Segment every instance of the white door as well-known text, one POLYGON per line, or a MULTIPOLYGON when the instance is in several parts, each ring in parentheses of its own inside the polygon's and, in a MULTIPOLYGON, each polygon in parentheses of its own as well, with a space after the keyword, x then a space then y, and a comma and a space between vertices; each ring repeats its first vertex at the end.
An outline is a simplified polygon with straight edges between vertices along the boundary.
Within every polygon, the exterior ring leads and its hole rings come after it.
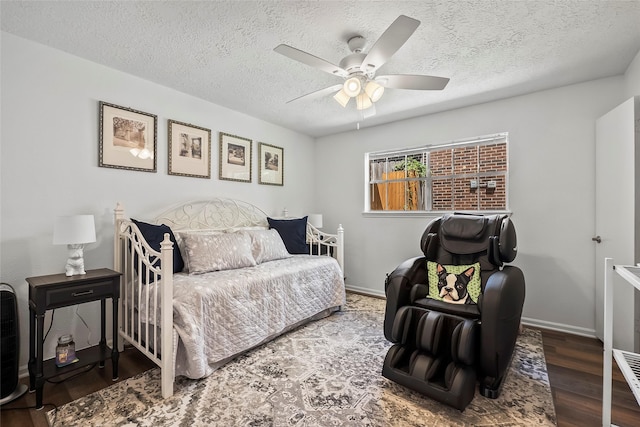
MULTIPOLYGON (((636 231, 635 216, 635 158, 636 154, 635 143, 635 99, 631 98, 596 121, 596 144, 595 236, 601 243, 595 242, 596 306, 596 334, 603 341, 604 275, 604 257, 612 257, 615 264, 634 264, 634 236, 636 231)), ((614 288, 614 333, 613 342, 615 347, 633 351, 633 322, 634 316, 632 287, 618 284, 614 288)))

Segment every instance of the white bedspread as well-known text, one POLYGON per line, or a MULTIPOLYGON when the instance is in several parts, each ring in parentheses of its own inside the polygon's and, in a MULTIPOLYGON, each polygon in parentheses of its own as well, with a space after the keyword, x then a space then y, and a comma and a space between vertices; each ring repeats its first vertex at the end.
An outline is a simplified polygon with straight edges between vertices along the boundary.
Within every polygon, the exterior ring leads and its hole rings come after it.
POLYGON ((313 316, 327 309, 345 304, 345 291, 342 273, 336 260, 326 256, 296 255, 290 258, 262 263, 254 267, 214 272, 198 275, 174 274, 174 326, 179 336, 175 370, 175 376, 182 375, 195 379, 207 376, 214 371, 217 363, 262 343, 265 339, 285 331, 288 327, 313 316))

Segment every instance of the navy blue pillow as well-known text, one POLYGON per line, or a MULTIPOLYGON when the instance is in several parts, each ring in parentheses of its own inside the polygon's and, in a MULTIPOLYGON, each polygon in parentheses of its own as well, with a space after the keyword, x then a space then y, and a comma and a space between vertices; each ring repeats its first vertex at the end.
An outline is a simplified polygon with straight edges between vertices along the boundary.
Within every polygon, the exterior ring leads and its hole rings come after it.
POLYGON ((276 229, 280 235, 284 243, 287 250, 290 254, 309 254, 309 249, 306 243, 307 216, 298 219, 276 220, 278 219, 267 218, 269 225, 271 229, 276 229))
POLYGON ((164 234, 169 232, 170 239, 173 243, 173 273, 180 272, 184 269, 184 262, 179 249, 178 248, 175 237, 169 226, 163 224, 159 225, 151 224, 131 219, 139 229, 148 244, 156 251, 160 251, 161 247, 161 243, 164 239, 164 234))

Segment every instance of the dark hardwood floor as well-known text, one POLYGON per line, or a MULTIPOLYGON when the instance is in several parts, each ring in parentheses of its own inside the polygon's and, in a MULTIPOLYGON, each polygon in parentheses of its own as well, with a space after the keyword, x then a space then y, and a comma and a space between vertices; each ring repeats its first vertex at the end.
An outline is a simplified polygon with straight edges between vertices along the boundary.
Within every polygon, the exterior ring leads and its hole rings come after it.
MULTIPOLYGON (((601 426, 602 392, 602 345, 597 339, 581 337, 542 329, 545 355, 558 423, 560 427, 601 426)), ((46 383, 44 391, 44 402, 60 406, 112 384, 110 363, 103 369, 96 368, 80 376, 59 384, 46 383)), ((640 409, 617 367, 614 374, 612 422, 623 427, 640 426, 640 409)), ((46 406, 41 412, 34 409, 10 410, 10 408, 34 406, 36 398, 32 392, 7 405, 2 407, 0 425, 4 427, 13 426, 48 426, 45 415, 54 406, 46 406)), ((128 348, 120 357, 119 382, 153 367, 152 363, 133 348, 128 348)))
MULTIPOLYGON (((545 357, 559 426, 602 426, 602 379, 603 347, 601 342, 594 338, 587 338, 554 331, 542 330, 545 357)), ((612 404, 612 423, 621 426, 635 427, 640 425, 640 409, 632 393, 614 361, 612 404)))
MULTIPOLYGON (((1 408, 1 416, 0 427, 7 427, 11 426, 28 427, 32 426, 41 427, 49 426, 45 414, 56 406, 60 406, 116 383, 112 379, 112 368, 109 360, 103 369, 96 367, 85 373, 58 384, 49 382, 45 383, 43 394, 44 408, 40 410, 26 409, 13 410, 10 408, 27 407, 35 407, 35 393, 27 393, 20 398, 1 408)), ((136 348, 130 347, 120 354, 118 371, 119 377, 117 383, 152 368, 156 365, 144 356, 136 348)), ((22 382, 28 385, 28 378, 24 378, 22 382)), ((83 372, 83 368, 75 372, 83 372)), ((64 427, 56 423, 55 426, 64 427)), ((58 381, 55 377, 52 381, 58 381)))

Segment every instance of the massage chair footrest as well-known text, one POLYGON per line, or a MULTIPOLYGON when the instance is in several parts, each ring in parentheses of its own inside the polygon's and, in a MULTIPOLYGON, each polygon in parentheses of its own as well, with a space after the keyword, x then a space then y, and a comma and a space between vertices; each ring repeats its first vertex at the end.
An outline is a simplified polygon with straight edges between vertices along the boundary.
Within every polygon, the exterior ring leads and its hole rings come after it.
POLYGON ((392 334, 395 344, 388 352, 383 365, 383 376, 391 380, 462 411, 474 397, 477 378, 475 367, 475 355, 477 351, 478 333, 478 325, 474 320, 417 307, 403 307, 398 311, 393 327, 392 334))
POLYGON ((390 360, 394 358, 397 351, 402 351, 402 346, 394 345, 389 351, 385 360, 382 375, 388 379, 440 402, 462 411, 466 408, 473 398, 475 393, 476 381, 476 373, 473 367, 452 362, 449 369, 454 372, 447 387, 443 378, 433 381, 428 381, 424 379, 413 376, 405 369, 401 367, 391 367, 390 360))

